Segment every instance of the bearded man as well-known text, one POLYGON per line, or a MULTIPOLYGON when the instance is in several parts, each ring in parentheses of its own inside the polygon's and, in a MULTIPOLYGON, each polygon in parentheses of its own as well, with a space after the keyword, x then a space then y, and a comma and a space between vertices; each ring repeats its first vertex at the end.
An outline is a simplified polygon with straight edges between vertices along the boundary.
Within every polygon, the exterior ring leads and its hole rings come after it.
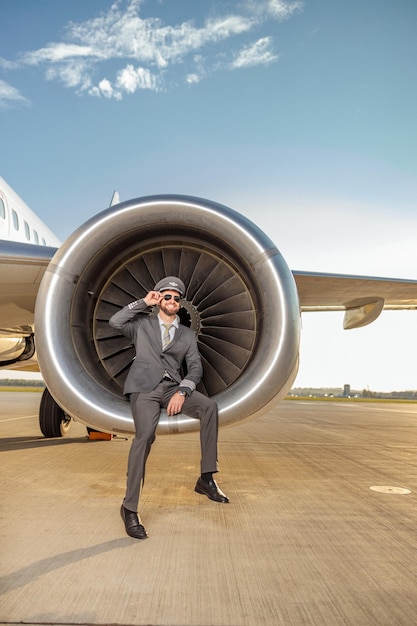
POLYGON ((195 486, 195 491, 216 502, 229 503, 227 496, 222 492, 213 478, 217 470, 218 408, 214 401, 195 389, 202 377, 203 370, 195 332, 180 322, 178 314, 185 291, 184 283, 178 277, 168 276, 159 281, 146 296, 129 304, 113 315, 109 321, 110 325, 132 340, 137 355, 131 365, 124 387, 124 394, 128 396, 135 427, 135 435, 129 453, 126 492, 120 512, 128 535, 137 539, 146 539, 148 535, 138 514, 138 503, 144 480, 146 463, 155 435, 161 408, 165 408, 169 417, 181 413, 200 420, 201 474, 195 486), (182 378, 181 367, 185 361, 187 374, 182 378), (149 314, 149 307, 154 307, 154 314, 149 314))

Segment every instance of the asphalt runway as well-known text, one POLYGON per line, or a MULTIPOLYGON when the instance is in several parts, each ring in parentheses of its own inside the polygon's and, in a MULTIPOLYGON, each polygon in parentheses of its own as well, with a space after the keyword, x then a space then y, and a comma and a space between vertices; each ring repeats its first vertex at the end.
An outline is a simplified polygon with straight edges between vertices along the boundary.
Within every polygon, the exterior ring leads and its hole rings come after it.
POLYGON ((129 440, 88 441, 84 427, 74 423, 66 439, 44 440, 37 425, 37 410, 41 394, 1 392, 0 431, 1 473, 2 479, 1 520, 0 624, 97 624, 183 626, 369 626, 413 626, 417 621, 417 404, 296 401, 285 401, 261 418, 220 431, 218 483, 230 499, 230 504, 217 504, 193 492, 199 466, 199 433, 158 437, 150 456, 140 512, 150 537, 142 543, 126 536, 118 511, 124 492, 129 440))

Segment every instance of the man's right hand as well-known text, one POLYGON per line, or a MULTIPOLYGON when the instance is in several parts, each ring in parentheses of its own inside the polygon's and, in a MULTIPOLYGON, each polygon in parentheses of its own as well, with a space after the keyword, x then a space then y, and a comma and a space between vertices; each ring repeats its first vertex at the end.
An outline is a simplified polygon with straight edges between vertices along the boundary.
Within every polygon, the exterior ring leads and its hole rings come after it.
POLYGON ((163 296, 162 293, 155 291, 150 291, 143 299, 145 303, 149 306, 157 305, 160 301, 163 296))

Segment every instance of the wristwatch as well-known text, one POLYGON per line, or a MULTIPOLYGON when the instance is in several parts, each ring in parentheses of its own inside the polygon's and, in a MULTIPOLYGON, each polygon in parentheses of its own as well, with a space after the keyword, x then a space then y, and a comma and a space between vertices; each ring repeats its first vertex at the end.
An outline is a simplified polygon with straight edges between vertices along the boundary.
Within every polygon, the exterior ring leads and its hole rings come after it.
POLYGON ((181 396, 185 396, 187 395, 185 391, 180 390, 179 392, 178 390, 178 394, 181 396))

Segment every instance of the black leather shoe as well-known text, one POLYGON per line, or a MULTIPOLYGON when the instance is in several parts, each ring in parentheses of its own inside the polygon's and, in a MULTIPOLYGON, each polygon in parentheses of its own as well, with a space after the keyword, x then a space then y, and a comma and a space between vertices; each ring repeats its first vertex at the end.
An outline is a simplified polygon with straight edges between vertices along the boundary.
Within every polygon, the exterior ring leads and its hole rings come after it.
POLYGON ((217 502, 224 503, 228 503, 229 501, 228 497, 221 491, 217 484, 213 479, 207 482, 203 481, 200 477, 197 481, 195 488, 195 491, 200 494, 206 495, 210 499, 217 502))
POLYGON ((148 535, 144 527, 141 523, 141 521, 136 512, 132 512, 127 509, 122 505, 120 511, 120 513, 125 525, 126 533, 130 536, 137 539, 146 539, 148 535))

